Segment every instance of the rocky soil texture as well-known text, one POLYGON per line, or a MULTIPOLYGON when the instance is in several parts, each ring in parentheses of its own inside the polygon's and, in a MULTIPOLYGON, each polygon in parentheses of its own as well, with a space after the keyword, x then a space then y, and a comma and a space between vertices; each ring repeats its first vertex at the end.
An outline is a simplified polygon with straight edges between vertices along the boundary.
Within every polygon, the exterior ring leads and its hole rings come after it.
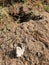
MULTIPOLYGON (((38 1, 39 2, 34 1, 32 5, 32 2, 28 1, 26 2, 28 3, 23 4, 19 2, 20 3, 16 2, 15 4, 11 5, 8 4, 8 7, 0 7, 0 13, 1 11, 0 16, 0 65, 49 65, 49 12, 47 10, 45 11, 42 4, 41 5, 41 0, 40 2, 38 1)), ((44 8, 46 4, 46 6, 48 5, 47 2, 44 6, 44 8)))

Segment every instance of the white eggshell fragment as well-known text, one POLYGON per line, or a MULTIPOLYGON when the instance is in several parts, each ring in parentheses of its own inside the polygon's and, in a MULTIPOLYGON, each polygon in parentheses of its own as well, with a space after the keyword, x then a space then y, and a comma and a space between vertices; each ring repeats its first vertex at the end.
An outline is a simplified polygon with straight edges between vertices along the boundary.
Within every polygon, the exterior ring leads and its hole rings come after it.
POLYGON ((16 52, 17 56, 17 57, 21 57, 23 54, 25 50, 24 46, 23 48, 19 47, 17 47, 17 54, 16 52))

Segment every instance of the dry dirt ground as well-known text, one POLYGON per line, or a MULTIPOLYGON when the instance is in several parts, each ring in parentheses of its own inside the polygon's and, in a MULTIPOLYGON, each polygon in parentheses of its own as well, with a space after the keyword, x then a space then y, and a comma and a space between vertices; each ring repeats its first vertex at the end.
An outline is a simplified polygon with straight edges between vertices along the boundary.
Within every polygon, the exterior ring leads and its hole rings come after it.
MULTIPOLYGON (((15 17, 17 11, 17 14, 19 12, 19 8, 18 7, 19 5, 19 7, 21 7, 21 5, 17 4, 16 3, 17 7, 16 5, 17 10, 13 9, 15 10, 12 10, 12 13, 11 11, 10 9, 11 14, 10 12, 10 16, 8 13, 7 15, 6 8, 3 8, 2 12, 4 13, 3 17, 0 16, 0 22, 1 20, 0 25, 0 65, 49 65, 49 13, 44 11, 42 8, 42 5, 41 8, 39 10, 39 14, 38 11, 37 9, 33 7, 34 8, 33 12, 36 14, 35 19, 34 18, 26 21, 24 22, 22 22, 23 20, 21 22, 21 23, 14 21, 16 19, 13 20, 14 17, 15 17), (21 57, 17 57, 17 46, 22 48, 23 45, 25 48, 23 55, 21 57), (36 15, 37 16, 39 15, 40 12, 40 17, 41 16, 43 17, 39 19, 38 17, 36 19, 36 15), (11 15, 13 14, 14 15, 13 18, 11 15), (14 12, 14 14, 13 13, 14 12)), ((25 5, 24 10, 26 13, 28 10, 28 6, 25 5)), ((29 7, 33 8, 30 6, 29 6, 29 7)), ((11 8, 14 9, 12 7, 9 8, 11 8)), ((18 20, 19 22, 19 19, 18 20)))

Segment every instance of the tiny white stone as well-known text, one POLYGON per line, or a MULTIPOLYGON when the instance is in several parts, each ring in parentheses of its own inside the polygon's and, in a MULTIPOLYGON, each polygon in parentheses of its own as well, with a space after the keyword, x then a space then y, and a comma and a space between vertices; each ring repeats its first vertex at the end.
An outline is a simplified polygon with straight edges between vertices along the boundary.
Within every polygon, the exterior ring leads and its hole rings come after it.
POLYGON ((24 48, 18 47, 17 48, 17 57, 21 57, 23 55, 25 48, 23 47, 24 48))

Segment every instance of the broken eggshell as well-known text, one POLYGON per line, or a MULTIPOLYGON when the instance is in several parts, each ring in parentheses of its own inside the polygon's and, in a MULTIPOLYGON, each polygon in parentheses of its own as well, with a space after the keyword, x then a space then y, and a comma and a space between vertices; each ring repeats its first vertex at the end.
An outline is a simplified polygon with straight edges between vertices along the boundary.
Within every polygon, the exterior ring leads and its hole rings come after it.
POLYGON ((16 51, 17 57, 21 57, 23 54, 25 50, 25 47, 22 47, 22 48, 18 46, 16 49, 16 51))

